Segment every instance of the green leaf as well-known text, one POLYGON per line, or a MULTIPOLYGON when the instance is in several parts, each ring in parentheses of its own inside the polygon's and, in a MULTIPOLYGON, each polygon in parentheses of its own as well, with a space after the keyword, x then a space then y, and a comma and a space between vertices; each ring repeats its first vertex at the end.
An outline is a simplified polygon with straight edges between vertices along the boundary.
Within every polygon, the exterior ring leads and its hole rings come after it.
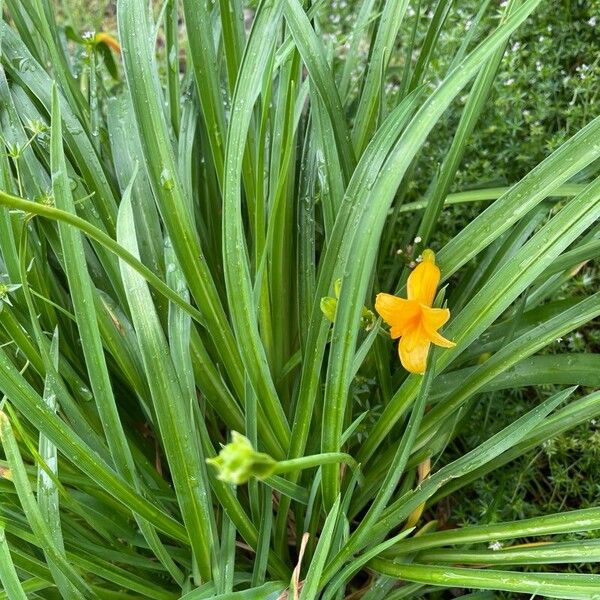
POLYGON ((11 557, 10 550, 6 538, 4 528, 0 526, 0 581, 9 600, 27 600, 27 595, 21 584, 11 557))
POLYGON ((120 36, 123 42, 123 55, 125 70, 140 138, 142 151, 151 186, 162 218, 191 292, 210 331, 216 351, 236 390, 240 396, 243 392, 243 372, 238 350, 211 274, 194 228, 194 222, 177 167, 162 103, 162 96, 155 69, 153 50, 148 44, 149 32, 147 6, 134 0, 126 0, 119 3, 118 18, 120 36))
POLYGON ((419 553, 416 562, 451 563, 457 564, 498 565, 553 564, 565 563, 600 562, 600 540, 580 540, 575 542, 549 543, 542 542, 541 545, 534 545, 525 544, 521 547, 506 547, 499 550, 480 549, 476 551, 454 550, 432 550, 419 553))
MULTIPOLYGON (((206 469, 203 463, 202 452, 193 427, 193 413, 190 403, 196 399, 186 397, 179 382, 168 345, 153 305, 149 290, 145 282, 132 268, 122 262, 121 268, 133 321, 138 338, 146 375, 148 380, 163 445, 166 453, 182 513, 202 578, 210 579, 211 573, 212 553, 215 547, 212 537, 213 533, 211 522, 212 512, 208 490, 206 469)), ((139 257, 129 193, 121 201, 117 227, 119 240, 134 256, 139 257)))
POLYGON ((27 519, 36 537, 40 542, 45 555, 50 564, 55 565, 58 573, 64 577, 65 581, 60 577, 56 577, 55 581, 62 594, 69 597, 82 598, 94 598, 92 592, 88 585, 67 560, 64 553, 55 543, 49 525, 45 520, 32 491, 21 455, 8 417, 4 412, 0 412, 0 437, 11 472, 11 477, 27 519))
POLYGON ((567 574, 559 573, 522 573, 507 571, 491 571, 454 567, 412 564, 413 565, 401 565, 382 559, 375 559, 368 564, 376 571, 408 581, 413 581, 447 587, 459 587, 514 592, 529 594, 539 594, 543 589, 543 596, 552 598, 589 599, 593 593, 599 589, 600 581, 600 576, 594 575, 567 574))
POLYGON ((28 383, 10 361, 4 351, 0 349, 0 387, 18 411, 23 415, 41 432, 73 463, 130 510, 147 519, 162 531, 181 541, 187 541, 187 534, 184 528, 174 519, 150 501, 142 497, 128 484, 124 481, 91 449, 56 415, 45 404, 42 399, 28 383))
MULTIPOLYGON (((428 477, 418 488, 395 501, 384 513, 383 522, 386 528, 391 523, 399 523, 408 517, 410 513, 430 497, 447 482, 467 474, 484 465, 511 448, 540 423, 561 403, 565 401, 575 389, 571 388, 552 396, 477 447, 428 477)), ((382 528, 380 524, 374 526, 371 531, 372 537, 376 539, 382 528)))
POLYGON ((328 515, 320 535, 319 540, 301 589, 300 600, 313 600, 318 597, 318 593, 321 575, 324 569, 330 550, 333 539, 333 534, 338 518, 340 508, 341 498, 339 497, 328 515))
POLYGON ((241 179, 244 150, 254 103, 260 90, 263 70, 269 62, 270 46, 263 41, 269 37, 267 33, 277 22, 280 15, 276 5, 262 4, 255 17, 251 34, 238 77, 232 105, 232 114, 226 148, 226 175, 223 192, 223 232, 224 270, 231 316, 247 375, 259 402, 259 425, 265 420, 270 423, 281 445, 281 449, 275 458, 280 458, 289 444, 289 426, 275 387, 258 330, 253 290, 243 229, 241 206, 241 179))
POLYGON ((389 554, 395 556, 399 554, 411 554, 429 548, 459 544, 487 543, 507 539, 527 538, 565 533, 573 533, 600 530, 600 508, 593 508, 569 511, 521 520, 513 522, 477 525, 424 534, 418 537, 402 540, 389 554))

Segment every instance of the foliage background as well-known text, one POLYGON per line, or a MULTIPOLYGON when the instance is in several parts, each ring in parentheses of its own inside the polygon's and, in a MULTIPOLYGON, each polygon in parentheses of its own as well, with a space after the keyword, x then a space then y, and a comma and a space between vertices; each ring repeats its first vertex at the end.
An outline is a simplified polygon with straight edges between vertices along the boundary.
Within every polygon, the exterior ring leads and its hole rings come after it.
MULTIPOLYGON (((513 44, 503 61, 490 104, 473 136, 455 184, 456 190, 495 186, 514 183, 598 113, 600 100, 597 82, 600 76, 600 56, 598 49, 600 2, 596 0, 587 2, 562 0, 543 4, 513 38, 513 44)), ((600 424, 593 421, 547 443, 543 447, 479 481, 471 487, 468 494, 443 506, 445 513, 434 515, 443 522, 461 524, 484 517, 487 522, 503 521, 595 505, 600 491, 600 424)), ((476 407, 472 419, 444 458, 449 461, 477 445, 556 390, 549 387, 496 393, 493 401, 476 407)), ((458 100, 455 112, 449 111, 436 133, 435 143, 427 142, 422 160, 417 166, 407 193, 410 200, 419 200, 425 191, 432 172, 441 161, 449 145, 462 99, 458 100)), ((60 4, 65 19, 81 32, 88 29, 112 31, 115 27, 112 6, 105 3, 67 0, 60 4)), ((475 13, 478 2, 461 2, 444 29, 433 65, 432 89, 437 83, 435 72, 441 78, 448 66, 444 48, 454 48, 465 33, 464 17, 475 13)), ((325 31, 339 30, 339 23, 344 23, 341 34, 331 38, 332 48, 343 55, 345 42, 344 31, 352 27, 356 8, 353 3, 340 0, 323 9, 322 20, 325 31)), ((463 206, 446 208, 433 245, 439 248, 480 211, 480 206, 463 206)), ((556 343, 550 351, 597 352, 600 348, 600 327, 594 323, 556 343)), ((564 285, 561 293, 564 298, 586 295, 598 288, 598 264, 589 263, 564 285)), ((387 86, 388 96, 392 102, 397 84, 393 68, 387 86)), ((398 51, 391 66, 402 67, 402 53, 398 51)), ((400 249, 410 240, 398 239, 396 244, 400 249)), ((413 26, 410 18, 402 25, 407 31, 413 26)))
MULTIPOLYGON (((600 0, 554 0, 542 4, 513 37, 513 42, 504 57, 490 99, 473 134, 453 187, 455 191, 508 185, 517 181, 588 122, 600 109, 600 0)), ((600 494, 600 422, 593 421, 547 442, 538 449, 473 484, 468 495, 459 503, 451 498, 446 506, 447 513, 434 515, 439 519, 457 524, 466 524, 482 517, 489 523, 532 517, 561 510, 594 506, 600 494)), ((548 396, 555 390, 548 385, 547 389, 531 388, 495 392, 493 401, 477 405, 471 421, 446 457, 449 461, 462 454, 465 448, 473 448, 540 401, 540 395, 548 396)), ((452 53, 471 24, 468 18, 476 13, 481 3, 476 0, 460 0, 450 14, 431 64, 429 87, 433 90, 447 70, 452 53)), ((432 169, 441 163, 452 139, 466 94, 440 123, 434 141, 428 140, 408 192, 409 200, 418 200, 426 190, 432 169)), ((116 27, 114 2, 103 0, 55 0, 67 21, 80 30, 114 31, 116 27)), ((347 33, 353 28, 359 3, 355 0, 331 0, 321 11, 322 26, 336 52, 343 56, 347 33)), ((481 211, 481 205, 447 207, 442 215, 433 247, 441 246, 481 211)), ((600 323, 593 324, 556 342, 556 352, 600 352, 600 323)), ((598 288, 600 277, 598 261, 592 261, 564 286, 560 295, 565 298, 585 295, 598 288)), ((386 91, 391 105, 399 83, 393 72, 400 72, 405 60, 398 47, 393 56, 386 91)), ((414 19, 406 18, 399 39, 406 39, 414 24, 414 19)), ((367 49, 362 48, 362 61, 368 60, 367 49)), ((488 22, 488 31, 496 24, 488 22)))

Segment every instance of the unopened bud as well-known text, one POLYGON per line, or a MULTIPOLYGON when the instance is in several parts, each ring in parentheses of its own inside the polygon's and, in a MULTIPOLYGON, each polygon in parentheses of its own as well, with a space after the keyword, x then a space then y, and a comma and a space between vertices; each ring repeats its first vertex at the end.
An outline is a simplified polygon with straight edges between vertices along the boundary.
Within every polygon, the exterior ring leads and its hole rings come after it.
POLYGON ((270 455, 255 451, 249 439, 236 431, 232 431, 232 441, 222 448, 218 456, 205 461, 217 469, 217 479, 238 485, 246 483, 252 476, 263 480, 273 474, 277 463, 270 455))

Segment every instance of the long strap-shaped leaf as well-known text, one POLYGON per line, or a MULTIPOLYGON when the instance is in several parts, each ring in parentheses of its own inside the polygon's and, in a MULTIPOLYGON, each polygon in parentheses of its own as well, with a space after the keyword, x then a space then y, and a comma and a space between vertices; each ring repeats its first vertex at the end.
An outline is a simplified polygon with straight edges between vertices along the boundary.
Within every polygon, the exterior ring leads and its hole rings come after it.
POLYGON ((410 554, 426 549, 461 544, 465 545, 510 539, 526 538, 567 533, 588 532, 600 529, 600 506, 585 509, 563 512, 510 522, 477 525, 430 533, 400 541, 390 552, 389 555, 410 554))
MULTIPOLYGON (((52 5, 46 0, 31 0, 31 2, 19 3, 26 12, 32 24, 38 31, 46 46, 57 77, 70 104, 74 109, 82 123, 89 115, 89 111, 77 82, 71 70, 62 40, 59 35, 59 29, 54 19, 52 5)), ((9 0, 10 4, 14 3, 9 0)))
MULTIPOLYGON (((37 485, 37 500, 40 512, 44 520, 49 526, 49 530, 54 544, 59 552, 64 554, 64 544, 60 512, 58 488, 53 478, 38 464, 37 485)), ((39 454, 49 472, 56 478, 58 472, 58 453, 55 445, 40 432, 39 439, 39 454)), ((53 377, 45 377, 43 398, 51 411, 58 412, 58 406, 56 398, 58 390, 53 377)), ((69 582, 49 558, 48 563, 53 578, 57 583, 58 590, 66 590, 70 591, 69 582)), ((50 352, 50 359, 55 370, 58 370, 58 331, 56 330, 53 336, 50 352)))
POLYGON ((178 171, 163 107, 162 94, 155 69, 153 49, 149 42, 150 37, 147 4, 138 0, 121 0, 118 5, 119 31, 122 39, 125 70, 137 123, 145 163, 154 195, 162 217, 192 294, 205 318, 223 367, 229 375, 239 397, 243 397, 244 383, 243 371, 238 350, 195 230, 192 216, 178 171))
POLYGON ((400 0, 393 2, 385 2, 377 27, 375 40, 370 52, 370 59, 367 66, 367 72, 355 118, 352 136, 356 152, 360 156, 369 139, 377 127, 377 120, 380 109, 381 89, 388 62, 396 42, 396 38, 408 6, 408 0, 400 0))
MULTIPOLYGON (((221 88, 220 75, 216 67, 218 63, 214 43, 213 21, 209 9, 210 4, 193 0, 183 0, 183 6, 190 50, 189 54, 191 59, 198 95, 202 109, 202 115, 217 176, 222 190, 223 164, 223 145, 226 130, 221 88)), ((124 29, 122 34, 123 40, 127 40, 127 34, 124 29)), ((226 56, 231 57, 230 51, 226 56)), ((135 29, 132 34, 137 35, 135 29)), ((146 42, 142 41, 147 47, 146 42)))
MULTIPOLYGON (((162 441, 167 457, 181 510, 201 576, 206 580, 210 580, 212 571, 212 554, 215 549, 211 521, 210 493, 206 479, 206 470, 201 460, 202 454, 197 437, 189 401, 196 402, 195 398, 186 398, 182 390, 166 339, 154 307, 149 289, 144 279, 128 265, 123 263, 121 267, 127 295, 157 418, 162 441)), ((138 251, 130 197, 127 193, 121 203, 117 224, 118 238, 131 253, 138 257, 138 251)))
POLYGON ((281 2, 270 3, 262 2, 258 9, 238 77, 232 105, 232 112, 226 148, 225 175, 223 195, 223 237, 224 269, 232 321, 249 380, 259 402, 259 407, 271 422, 274 430, 279 437, 284 451, 288 449, 290 436, 286 417, 277 394, 259 333, 242 218, 241 199, 241 181, 244 150, 254 104, 260 90, 264 70, 271 56, 271 45, 263 43, 278 22, 281 11, 281 2))
POLYGON ((10 600, 27 600, 27 596, 22 586, 13 562, 8 544, 6 539, 4 527, 0 524, 0 581, 10 600))
POLYGON ((346 182, 350 179, 355 167, 356 161, 349 131, 333 74, 327 63, 322 45, 312 27, 308 17, 304 11, 299 0, 283 0, 283 8, 286 21, 316 89, 322 99, 332 124, 336 140, 340 163, 346 182))
MULTIPOLYGON (((552 354, 535 356, 524 359, 520 358, 518 363, 503 371, 484 385, 481 391, 486 392, 540 385, 580 385, 591 388, 600 388, 600 355, 589 353, 552 354)), ((468 377, 480 367, 475 366, 447 373, 437 378, 432 395, 432 399, 438 402, 457 390, 468 377)))
POLYGON ((508 571, 486 570, 455 567, 413 564, 409 565, 402 565, 383 559, 374 559, 368 566, 379 572, 407 581, 412 581, 448 587, 458 587, 515 592, 537 595, 542 593, 544 597, 580 600, 590 600, 600 588, 600 576, 564 573, 523 573, 508 571))
POLYGON ((573 542, 556 543, 530 547, 507 547, 500 552, 496 550, 465 550, 457 549, 449 550, 445 549, 428 551, 420 554, 417 560, 419 562, 436 563, 504 565, 549 564, 595 562, 600 562, 600 540, 581 540, 573 542))

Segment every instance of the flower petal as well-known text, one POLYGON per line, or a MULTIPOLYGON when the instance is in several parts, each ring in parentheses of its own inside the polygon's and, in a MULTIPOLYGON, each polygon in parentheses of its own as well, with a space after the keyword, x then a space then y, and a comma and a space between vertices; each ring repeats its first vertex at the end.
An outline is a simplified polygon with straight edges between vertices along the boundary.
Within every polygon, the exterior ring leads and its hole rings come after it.
POLYGON ((391 328, 390 334, 393 339, 398 338, 410 329, 413 329, 417 324, 421 314, 421 307, 415 302, 384 293, 381 293, 376 296, 375 307, 378 313, 391 328))
POLYGON ((433 308, 422 306, 423 321, 422 321, 426 329, 436 330, 443 326, 449 319, 450 315, 449 309, 443 308, 433 308))
POLYGON ((450 316, 450 311, 447 309, 421 307, 423 316, 422 319, 422 326, 426 333, 429 340, 435 344, 447 348, 455 347, 455 343, 443 337, 437 330, 447 322, 450 316))
POLYGON ((445 338, 437 332, 428 333, 430 341, 436 345, 446 348, 451 348, 456 346, 456 343, 449 340, 445 338))
POLYGON ((408 298, 426 306, 431 306, 435 297, 436 291, 440 278, 440 271, 436 264, 432 253, 426 254, 422 262, 417 265, 408 277, 407 286, 408 298))
POLYGON ((408 371, 412 373, 424 374, 427 364, 427 358, 430 345, 430 341, 422 328, 418 327, 406 335, 402 336, 399 343, 399 354, 402 366, 408 371))

